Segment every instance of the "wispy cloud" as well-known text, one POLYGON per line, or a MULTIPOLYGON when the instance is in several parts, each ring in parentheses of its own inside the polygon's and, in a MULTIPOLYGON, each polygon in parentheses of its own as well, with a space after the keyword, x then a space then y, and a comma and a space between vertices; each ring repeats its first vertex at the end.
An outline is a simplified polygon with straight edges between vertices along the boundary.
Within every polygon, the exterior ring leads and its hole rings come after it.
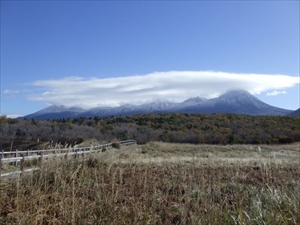
POLYGON ((179 102, 191 97, 199 96, 209 98, 216 97, 225 92, 232 89, 243 89, 253 94, 259 94, 263 92, 270 91, 281 90, 292 87, 300 82, 298 77, 283 75, 251 74, 239 74, 222 72, 206 71, 171 71, 167 72, 156 72, 144 75, 110 78, 98 78, 66 77, 61 79, 51 80, 42 80, 36 81, 31 84, 35 87, 42 88, 43 92, 37 92, 27 98, 32 101, 41 101, 52 104, 71 106, 75 105, 87 108, 99 106, 116 106, 125 103, 132 103, 149 101, 157 99, 166 99, 179 102))
POLYGON ((271 92, 269 92, 265 95, 270 96, 275 96, 281 94, 286 94, 286 91, 279 91, 275 90, 271 92))
POLYGON ((10 99, 15 98, 18 96, 16 95, 20 93, 20 91, 18 90, 13 90, 7 89, 5 90, 1 93, 5 94, 6 98, 10 99))
POLYGON ((21 92, 18 90, 11 90, 7 89, 2 92, 5 94, 17 94, 21 92))

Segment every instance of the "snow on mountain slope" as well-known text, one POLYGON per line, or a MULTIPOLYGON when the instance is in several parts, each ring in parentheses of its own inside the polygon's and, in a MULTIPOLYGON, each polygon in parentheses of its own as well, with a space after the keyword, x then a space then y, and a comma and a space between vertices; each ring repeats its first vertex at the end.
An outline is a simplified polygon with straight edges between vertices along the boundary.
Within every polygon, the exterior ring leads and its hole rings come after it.
POLYGON ((208 99, 197 97, 188 99, 180 103, 176 103, 168 101, 159 100, 139 105, 126 104, 116 107, 98 107, 87 110, 77 107, 68 108, 64 106, 51 106, 32 114, 25 116, 25 118, 49 119, 83 117, 92 117, 96 116, 101 117, 128 115, 138 114, 157 113, 161 112, 168 113, 228 113, 256 115, 276 115, 285 116, 293 111, 284 109, 283 109, 268 105, 246 91, 240 90, 233 90, 235 91, 230 91, 216 98, 208 99))
POLYGON ((246 91, 240 90, 233 90, 226 93, 216 98, 210 99, 196 106, 187 107, 180 110, 181 111, 192 113, 233 113, 237 114, 260 115, 285 115, 291 111, 283 109, 268 105, 246 91))

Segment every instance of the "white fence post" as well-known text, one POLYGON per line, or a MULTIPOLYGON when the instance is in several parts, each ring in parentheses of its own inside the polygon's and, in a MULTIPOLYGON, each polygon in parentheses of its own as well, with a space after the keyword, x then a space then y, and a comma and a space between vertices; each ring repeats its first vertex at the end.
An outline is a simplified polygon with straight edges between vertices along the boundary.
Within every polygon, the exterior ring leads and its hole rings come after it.
POLYGON ((69 148, 66 152, 65 156, 64 154, 64 159, 67 160, 68 158, 69 148))
POLYGON ((25 159, 23 154, 21 154, 22 160, 21 158, 20 165, 20 172, 21 170, 20 176, 23 176, 25 164, 25 159))
MULTIPOLYGON (((4 158, 4 154, 2 149, 0 157, 0 173, 1 175, 2 165, 2 158, 4 158)), ((0 175, 0 177, 1 177, 1 176, 0 175)))
MULTIPOLYGON (((76 159, 80 157, 80 152, 82 157, 82 158, 86 158, 86 154, 88 153, 95 152, 104 152, 108 149, 112 148, 112 143, 105 143, 107 144, 96 145, 98 146, 84 147, 80 148, 70 147, 66 149, 56 149, 34 150, 29 150, 29 149, 22 151, 18 151, 18 148, 14 151, 12 151, 4 152, 4 150, 0 150, 0 173, 2 170, 3 163, 13 163, 17 168, 18 164, 20 169, 24 168, 25 164, 25 160, 37 159, 38 157, 38 167, 42 167, 43 160, 44 157, 48 158, 52 156, 57 157, 64 156, 66 160, 69 156, 69 154, 75 156, 72 156, 76 159), (66 151, 65 155, 62 153, 66 151), (5 154, 9 154, 7 155, 5 159, 5 154), (55 155, 51 155, 52 152, 55 155), (19 163, 20 161, 21 165, 19 163)), ((124 140, 126 141, 122 141, 118 142, 122 145, 125 145, 136 144, 136 140, 124 140)))
MULTIPOLYGON (((14 156, 17 157, 18 153, 18 149, 16 149, 14 156)), ((17 161, 15 161, 14 165, 17 166, 17 161)))
POLYGON ((75 149, 74 159, 75 158, 77 158, 77 149, 75 149))
POLYGON ((38 153, 40 157, 39 158, 39 166, 41 169, 43 161, 43 156, 41 151, 38 152, 38 153))

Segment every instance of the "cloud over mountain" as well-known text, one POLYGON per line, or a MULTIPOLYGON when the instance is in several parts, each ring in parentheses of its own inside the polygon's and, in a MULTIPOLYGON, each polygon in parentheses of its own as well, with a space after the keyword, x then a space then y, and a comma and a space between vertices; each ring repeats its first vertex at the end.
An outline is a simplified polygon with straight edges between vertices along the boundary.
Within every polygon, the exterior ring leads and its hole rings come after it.
POLYGON ((269 92, 265 95, 270 96, 275 96, 281 94, 286 94, 286 91, 280 91, 274 90, 276 91, 269 92))
POLYGON ((40 101, 52 104, 70 106, 79 106, 87 108, 102 106, 117 106, 124 103, 140 103, 160 99, 164 99, 179 102, 191 97, 199 96, 207 98, 216 97, 229 90, 236 89, 242 89, 254 94, 259 94, 267 91, 270 93, 283 93, 286 91, 277 91, 292 87, 299 83, 299 78, 286 75, 250 74, 239 74, 222 72, 206 71, 170 71, 168 72, 154 72, 149 74, 110 78, 92 78, 88 79, 80 77, 66 77, 61 79, 43 80, 36 81, 30 84, 35 91, 27 98, 32 101, 40 101))

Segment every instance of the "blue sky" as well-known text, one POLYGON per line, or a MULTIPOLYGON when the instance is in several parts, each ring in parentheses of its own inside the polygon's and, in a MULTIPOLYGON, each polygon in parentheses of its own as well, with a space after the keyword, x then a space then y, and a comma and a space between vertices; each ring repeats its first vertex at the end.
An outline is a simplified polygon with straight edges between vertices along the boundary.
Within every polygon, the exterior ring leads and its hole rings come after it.
POLYGON ((1 114, 12 116, 29 114, 53 104, 82 106, 86 108, 105 105, 115 105, 161 99, 180 101, 190 97, 200 96, 209 98, 218 96, 228 89, 245 89, 266 103, 279 107, 294 110, 299 108, 299 1, 163 1, 112 1, 1 1, 1 114))

